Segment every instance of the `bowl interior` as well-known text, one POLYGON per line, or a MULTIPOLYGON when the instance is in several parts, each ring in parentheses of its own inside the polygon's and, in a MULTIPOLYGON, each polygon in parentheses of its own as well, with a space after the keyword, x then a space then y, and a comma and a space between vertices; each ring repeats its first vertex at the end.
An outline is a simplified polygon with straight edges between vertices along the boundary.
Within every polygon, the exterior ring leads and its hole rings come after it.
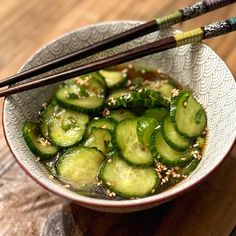
MULTIPOLYGON (((3 121, 7 141, 15 157, 22 167, 35 179, 43 186, 52 191, 63 196, 76 201, 84 205, 88 204, 92 207, 99 208, 100 206, 113 208, 132 205, 135 206, 161 203, 188 189, 206 176, 221 162, 234 142, 236 131, 236 124, 235 120, 236 114, 236 86, 232 75, 222 60, 208 47, 201 44, 180 47, 134 61, 134 63, 155 69, 157 68, 170 75, 176 80, 182 84, 189 87, 193 92, 195 96, 207 111, 209 134, 203 159, 195 171, 185 180, 168 190, 160 194, 142 199, 134 200, 115 201, 94 199, 79 195, 65 188, 56 181, 48 178, 49 174, 43 165, 37 161, 24 142, 21 132, 22 123, 27 119, 32 120, 37 120, 38 114, 42 104, 48 100, 57 84, 47 86, 7 97, 4 104, 4 114, 3 121)), ((135 26, 140 22, 130 22, 115 22, 99 24, 83 28, 67 34, 49 44, 38 52, 26 62, 21 71, 29 69, 71 52, 135 26)), ((114 48, 98 54, 90 58, 85 59, 55 70, 47 74, 57 73, 63 69, 68 69, 101 57, 104 57, 143 44, 153 41, 171 34, 173 30, 169 29, 158 33, 153 33, 129 43, 114 48)))

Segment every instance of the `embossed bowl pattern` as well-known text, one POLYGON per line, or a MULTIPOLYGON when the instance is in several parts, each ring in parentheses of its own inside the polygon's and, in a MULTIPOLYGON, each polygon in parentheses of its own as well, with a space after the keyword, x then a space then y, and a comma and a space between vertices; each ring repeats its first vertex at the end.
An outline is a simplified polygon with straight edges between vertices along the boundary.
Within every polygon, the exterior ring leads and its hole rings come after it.
MULTIPOLYGON (((134 61, 134 63, 152 68, 157 68, 174 77, 176 81, 190 88, 193 92, 195 96, 205 109, 207 113, 209 133, 203 159, 197 168, 190 177, 166 191, 156 195, 141 199, 133 200, 116 201, 95 199, 79 195, 65 188, 55 180, 49 179, 49 173, 30 151, 24 141, 21 133, 22 123, 26 120, 37 120, 41 104, 47 101, 58 84, 50 85, 10 96, 4 100, 3 121, 6 139, 11 150, 17 161, 20 165, 34 180, 47 189, 59 195, 74 201, 83 206, 101 211, 124 212, 136 211, 152 207, 158 205, 183 193, 195 186, 208 176, 222 161, 227 154, 234 143, 236 132, 236 85, 233 77, 226 65, 217 55, 214 51, 204 44, 184 46, 153 55, 134 61)), ((27 70, 78 49, 128 29, 140 23, 132 21, 123 21, 121 22, 111 22, 94 25, 82 28, 69 33, 55 40, 37 52, 26 63, 22 68, 21 71, 27 70)), ((169 29, 157 33, 153 33, 129 43, 114 48, 58 69, 46 74, 46 75, 58 72, 65 68, 68 69, 101 57, 105 57, 114 53, 120 52, 136 46, 148 43, 176 32, 175 30, 169 29)))

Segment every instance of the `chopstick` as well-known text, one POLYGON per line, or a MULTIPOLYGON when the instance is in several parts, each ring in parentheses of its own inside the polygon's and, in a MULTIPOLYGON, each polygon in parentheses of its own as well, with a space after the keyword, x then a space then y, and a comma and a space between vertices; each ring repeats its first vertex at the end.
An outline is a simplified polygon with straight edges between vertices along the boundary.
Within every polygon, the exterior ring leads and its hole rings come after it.
POLYGON ((176 34, 166 38, 135 48, 113 55, 109 57, 98 60, 82 66, 78 68, 74 69, 50 76, 40 79, 17 85, 4 90, 0 91, 0 97, 5 96, 35 88, 47 85, 61 81, 84 74, 90 73, 108 66, 112 66, 130 61, 139 58, 152 54, 176 47, 182 46, 187 44, 200 42, 205 39, 216 37, 236 30, 236 17, 221 21, 216 22, 212 24, 206 26, 181 33, 176 34))
POLYGON ((106 39, 93 44, 87 47, 57 59, 23 72, 17 74, 7 78, 0 81, 0 88, 23 80, 46 72, 51 70, 68 64, 86 57, 90 56, 99 52, 119 45, 137 38, 156 31, 169 27, 173 25, 193 18, 214 10, 236 2, 236 0, 204 0, 204 1, 196 3, 192 5, 173 12, 169 14, 138 26, 109 38, 106 39))

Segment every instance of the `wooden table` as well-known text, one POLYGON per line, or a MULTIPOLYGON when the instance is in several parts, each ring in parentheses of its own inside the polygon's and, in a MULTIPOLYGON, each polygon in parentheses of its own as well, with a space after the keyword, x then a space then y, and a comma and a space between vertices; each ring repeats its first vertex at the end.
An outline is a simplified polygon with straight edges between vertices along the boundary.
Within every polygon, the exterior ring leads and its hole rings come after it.
MULTIPOLYGON (((218 236, 229 236, 236 224, 236 145, 227 158, 221 166, 204 184, 185 195, 160 206, 146 211, 128 214, 116 214, 100 213, 77 206, 44 190, 27 176, 14 161, 5 143, 1 126, 0 151, 0 236, 22 235, 26 236, 33 235, 55 236, 64 235, 160 235, 203 236, 207 235, 218 236)), ((126 19, 143 20, 149 20, 168 12, 195 2, 184 0, 165 0, 161 1, 151 0, 127 0, 123 1, 117 0, 42 0, 1 0, 0 15, 0 78, 16 73, 19 68, 35 51, 54 38, 66 32, 82 26, 105 21, 126 19)), ((223 59, 229 67, 234 75, 236 75, 236 49, 235 45, 236 39, 236 33, 206 41, 223 59)), ((236 4, 178 26, 181 29, 189 29, 221 19, 236 16, 236 4)))

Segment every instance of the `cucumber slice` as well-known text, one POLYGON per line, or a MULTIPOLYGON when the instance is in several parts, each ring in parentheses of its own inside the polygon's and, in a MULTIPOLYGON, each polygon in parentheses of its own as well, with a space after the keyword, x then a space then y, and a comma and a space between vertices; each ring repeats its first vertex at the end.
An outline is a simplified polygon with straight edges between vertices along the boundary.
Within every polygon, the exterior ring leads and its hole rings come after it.
POLYGON ((99 70, 100 75, 104 78, 108 88, 110 88, 110 89, 122 87, 126 82, 127 78, 127 74, 125 74, 119 71, 113 71, 103 70, 99 70))
POLYGON ((112 159, 108 159, 104 164, 101 169, 98 177, 102 182, 104 186, 110 190, 118 195, 129 198, 132 197, 144 197, 154 193, 156 189, 160 182, 160 180, 157 175, 156 171, 152 167, 140 168, 129 165, 118 157, 118 155, 114 155, 112 159))
POLYGON ((105 81, 103 77, 103 75, 102 77, 98 71, 94 72, 92 72, 91 75, 98 81, 102 84, 105 89, 107 86, 105 81))
POLYGON ((176 88, 173 84, 169 83, 162 83, 159 89, 158 90, 164 98, 168 99, 170 102, 171 98, 171 94, 172 90, 176 88))
POLYGON ((122 109, 118 109, 120 110, 114 110, 110 111, 110 113, 109 117, 117 121, 118 122, 119 122, 125 119, 129 118, 131 119, 136 118, 136 115, 128 110, 122 109))
POLYGON ((160 122, 169 114, 169 110, 167 108, 163 107, 158 107, 156 108, 151 108, 146 110, 143 114, 143 116, 148 117, 154 118, 158 121, 160 122))
POLYGON ((65 108, 68 108, 77 111, 85 113, 92 113, 101 110, 104 104, 105 90, 102 84, 95 79, 92 75, 87 75, 89 76, 83 76, 75 78, 66 83, 65 83, 56 91, 55 96, 57 100, 58 104, 65 108))
POLYGON ((137 121, 136 119, 132 120, 128 119, 126 119, 117 124, 117 125, 114 132, 112 141, 120 153, 123 158, 128 164, 136 166, 148 166, 152 164, 153 162, 153 158, 151 153, 148 148, 141 143, 139 141, 137 133, 137 121))
POLYGON ((41 112, 41 114, 39 122, 39 128, 40 132, 44 138, 49 138, 48 129, 49 124, 50 120, 52 117, 54 113, 59 107, 56 102, 55 98, 53 98, 49 103, 41 112))
POLYGON ((86 130, 86 124, 88 123, 89 119, 88 115, 69 110, 63 109, 61 108, 53 117, 50 122, 49 127, 49 134, 50 138, 55 145, 62 147, 68 147, 77 144, 82 138, 86 130))
POLYGON ((183 91, 177 96, 172 98, 171 103, 170 115, 172 118, 175 124, 177 131, 182 135, 190 138, 200 136, 207 124, 207 119, 206 114, 204 110, 200 104, 194 99, 190 91, 183 91))
POLYGON ((189 138, 186 138, 178 133, 175 128, 175 126, 170 117, 166 117, 162 124, 162 134, 166 142, 174 149, 178 151, 184 151, 190 147, 191 141, 189 138))
POLYGON ((172 90, 176 87, 173 84, 162 80, 157 80, 155 81, 149 81, 148 84, 143 86, 143 88, 145 88, 151 90, 160 92, 161 95, 165 98, 170 101, 171 97, 171 94, 172 90))
POLYGON ((188 150, 185 152, 181 152, 177 151, 170 147, 163 137, 160 129, 155 129, 151 137, 150 148, 153 155, 155 159, 156 159, 162 163, 169 167, 177 166, 181 166, 184 165, 189 162, 194 158, 191 154, 192 150, 188 150))
POLYGON ((144 145, 148 147, 150 146, 150 138, 153 131, 157 125, 158 123, 156 119, 155 118, 141 117, 137 119, 137 133, 139 141, 144 145))
POLYGON ((97 175, 100 169, 100 166, 104 159, 103 154, 95 148, 87 147, 76 147, 67 150, 62 156, 60 156, 56 164, 56 169, 58 177, 68 183, 74 183, 72 184, 82 185, 93 184, 97 182, 97 175))
POLYGON ((114 130, 116 123, 116 121, 111 118, 102 118, 98 119, 95 119, 91 120, 87 127, 86 134, 87 138, 89 136, 93 127, 106 129, 112 132, 114 130))
POLYGON ((163 106, 169 107, 169 101, 161 96, 160 92, 158 92, 146 89, 141 89, 139 90, 125 93, 125 94, 116 98, 110 97, 112 98, 107 99, 107 106, 112 109, 121 107, 126 108, 146 107, 148 108, 152 107, 163 106))
POLYGON ((91 130, 91 133, 87 139, 84 143, 84 146, 91 147, 95 147, 99 150, 106 154, 108 150, 108 144, 111 140, 111 133, 106 129, 93 127, 91 130))
POLYGON ((27 121, 25 122, 24 123, 22 129, 23 137, 30 150, 37 156, 41 158, 39 159, 45 160, 49 159, 53 157, 57 154, 58 150, 57 147, 53 146, 48 140, 43 137, 40 137, 38 133, 37 132, 37 124, 33 122, 27 121))
POLYGON ((181 167, 178 171, 179 174, 183 175, 187 175, 187 176, 193 172, 197 167, 200 162, 200 160, 194 159, 192 161, 185 166, 181 167))

